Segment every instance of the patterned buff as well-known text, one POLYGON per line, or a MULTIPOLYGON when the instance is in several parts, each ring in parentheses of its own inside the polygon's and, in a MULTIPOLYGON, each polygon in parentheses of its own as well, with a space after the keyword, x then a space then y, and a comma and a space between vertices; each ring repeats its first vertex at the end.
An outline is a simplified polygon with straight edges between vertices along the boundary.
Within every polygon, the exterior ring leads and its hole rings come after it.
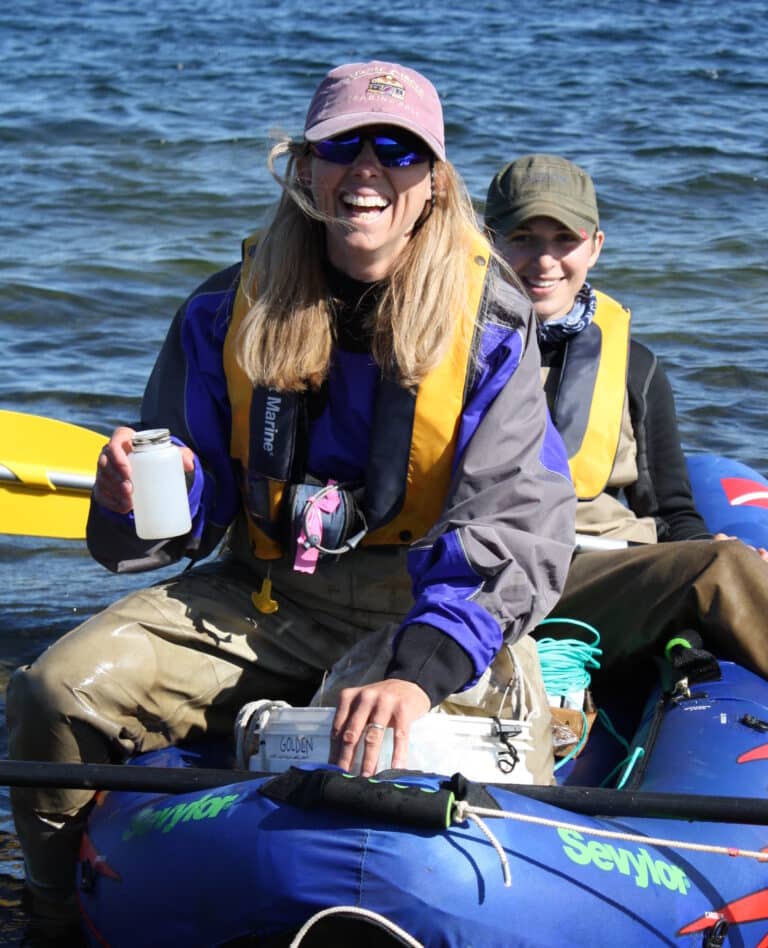
POLYGON ((563 341, 577 334, 587 327, 593 319, 596 307, 596 297, 589 282, 585 282, 576 296, 573 308, 566 316, 538 323, 538 333, 540 342, 555 344, 563 341))

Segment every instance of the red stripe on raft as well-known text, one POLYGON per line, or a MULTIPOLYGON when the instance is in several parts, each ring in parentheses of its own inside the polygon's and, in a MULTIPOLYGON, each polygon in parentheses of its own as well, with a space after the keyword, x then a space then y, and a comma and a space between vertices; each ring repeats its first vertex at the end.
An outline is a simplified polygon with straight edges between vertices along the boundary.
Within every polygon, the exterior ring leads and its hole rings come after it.
POLYGON ((768 744, 764 744, 755 748, 740 755, 737 759, 737 763, 741 764, 758 760, 768 759, 768 744))
POLYGON ((745 478, 728 477, 721 479, 721 485, 730 505, 735 506, 750 506, 768 509, 768 489, 765 484, 745 478))
POLYGON ((719 917, 731 923, 743 923, 768 919, 768 889, 763 889, 744 897, 728 903, 719 909, 706 914, 678 931, 678 935, 692 934, 712 927, 719 917))

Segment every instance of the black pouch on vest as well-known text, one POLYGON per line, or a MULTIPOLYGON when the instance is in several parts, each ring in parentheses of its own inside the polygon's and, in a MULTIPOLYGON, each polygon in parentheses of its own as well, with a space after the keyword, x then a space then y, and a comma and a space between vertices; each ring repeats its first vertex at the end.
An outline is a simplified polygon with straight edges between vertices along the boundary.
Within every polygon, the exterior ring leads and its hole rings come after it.
POLYGON ((323 485, 317 481, 289 485, 285 507, 289 516, 289 533, 288 553, 294 560, 295 568, 302 569, 299 563, 306 559, 305 554, 309 554, 309 562, 325 556, 337 556, 356 548, 367 532, 366 520, 359 506, 355 492, 332 482, 323 485))

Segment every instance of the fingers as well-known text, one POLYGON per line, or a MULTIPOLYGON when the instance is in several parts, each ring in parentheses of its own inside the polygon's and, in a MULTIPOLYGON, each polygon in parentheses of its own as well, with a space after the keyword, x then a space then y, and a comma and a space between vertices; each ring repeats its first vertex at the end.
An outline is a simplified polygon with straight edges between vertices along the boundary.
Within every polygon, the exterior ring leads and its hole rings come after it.
POLYGON ((184 471, 188 473, 194 471, 195 463, 195 454, 190 447, 184 446, 180 448, 184 471))
MULTIPOLYGON (((129 513, 133 508, 130 455, 132 451, 132 439, 136 432, 130 427, 118 427, 114 431, 108 443, 104 446, 98 459, 96 475, 93 493, 95 500, 102 506, 119 513, 129 513)), ((181 452, 183 465, 185 472, 193 472, 195 465, 195 454, 189 447, 183 446, 181 452)))
POLYGON ((390 719, 390 714, 382 709, 375 708, 371 694, 366 696, 363 689, 346 689, 341 692, 339 705, 332 727, 332 762, 337 763, 343 770, 352 771, 354 759, 359 745, 362 749, 362 755, 360 771, 362 776, 370 776, 376 772, 381 748, 390 719))
POLYGON ((391 764, 392 769, 401 769, 407 767, 408 752, 408 748, 410 737, 410 726, 405 727, 397 727, 393 728, 393 746, 391 764))
POLYGON ((362 776, 373 776, 377 771, 382 747, 388 726, 377 722, 369 722, 363 729, 362 735, 363 747, 363 753, 360 772, 362 776))
MULTIPOLYGON (((756 547, 745 543, 748 548, 754 551, 764 561, 768 562, 768 550, 762 547, 756 547)), ((735 536, 731 536, 724 533, 717 533, 712 536, 715 541, 734 540, 739 540, 739 538, 735 536)))
POLYGON ((98 460, 94 489, 94 498, 101 505, 118 513, 128 513, 132 508, 131 466, 128 457, 132 449, 131 440, 135 430, 125 427, 118 427, 114 432, 109 441, 102 450, 98 460))
POLYGON ((386 766, 391 762, 380 760, 382 747, 387 729, 391 727, 392 739, 391 767, 397 768, 406 767, 411 722, 429 710, 429 698, 420 687, 410 682, 390 679, 361 687, 345 689, 341 692, 332 730, 332 746, 330 762, 337 763, 343 770, 352 771, 357 751, 361 751, 361 776, 373 776, 381 766, 386 766))

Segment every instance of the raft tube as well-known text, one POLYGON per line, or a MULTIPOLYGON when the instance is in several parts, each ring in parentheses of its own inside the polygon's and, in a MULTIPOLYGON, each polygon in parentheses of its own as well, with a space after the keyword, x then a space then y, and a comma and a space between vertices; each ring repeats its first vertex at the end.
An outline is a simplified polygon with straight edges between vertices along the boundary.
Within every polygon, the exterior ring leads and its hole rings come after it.
MULTIPOLYGON (((764 803, 768 772, 768 683, 735 664, 721 662, 722 676, 673 702, 656 693, 650 697, 635 741, 645 752, 633 776, 633 792, 742 798, 742 823, 637 816, 608 818, 576 812, 526 795, 525 788, 477 785, 419 772, 370 780, 367 806, 307 803, 313 794, 299 785, 286 795, 284 775, 264 776, 182 796, 113 792, 102 795, 90 818, 80 866, 80 900, 92 945, 135 946, 286 945, 315 913, 339 905, 388 919, 421 945, 445 948, 622 944, 622 948, 727 944, 765 948, 768 943, 768 866, 758 855, 768 843, 767 827, 749 819, 764 803), (473 803, 510 814, 499 818, 480 816, 503 853, 503 860, 488 835, 469 817, 450 822, 458 787, 473 803), (395 795, 435 798, 429 825, 409 825, 408 805, 387 809, 385 788, 395 795), (729 931, 729 941, 714 940, 729 931)), ((178 747, 138 757, 131 765, 199 766, 205 760, 178 747)), ((330 766, 296 772, 352 780, 330 766)))
POLYGON ((702 515, 709 530, 735 536, 755 547, 768 549, 768 480, 750 467, 740 462, 719 456, 702 454, 687 456, 687 465, 696 505, 702 515))

